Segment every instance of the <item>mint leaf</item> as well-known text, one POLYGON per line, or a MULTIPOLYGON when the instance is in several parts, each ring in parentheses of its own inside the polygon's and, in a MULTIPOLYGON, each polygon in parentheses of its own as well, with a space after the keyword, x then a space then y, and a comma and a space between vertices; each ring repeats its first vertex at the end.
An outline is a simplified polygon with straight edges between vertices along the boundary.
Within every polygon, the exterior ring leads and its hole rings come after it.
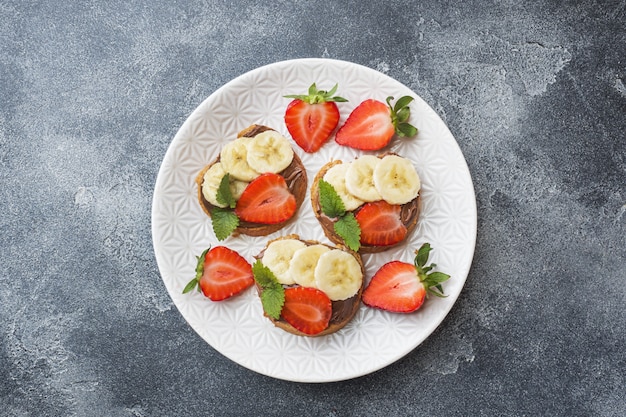
POLYGON ((324 214, 332 218, 339 217, 345 214, 345 205, 332 185, 325 180, 321 179, 318 184, 320 205, 324 214))
POLYGON ((231 208, 235 208, 236 204, 236 200, 232 194, 230 187, 230 177, 228 173, 223 176, 219 185, 216 196, 217 201, 221 204, 231 208))
POLYGON ((282 311, 285 299, 284 290, 281 285, 280 289, 276 288, 268 288, 264 290, 261 294, 261 300, 263 308, 266 314, 273 319, 278 320, 282 311))
POLYGON ((256 282, 261 288, 261 300, 264 311, 268 316, 276 320, 278 320, 284 304, 284 289, 269 268, 263 265, 261 261, 258 260, 253 264, 252 269, 253 275, 256 282))
POLYGON ((220 241, 225 239, 232 234, 239 224, 239 219, 233 211, 229 209, 223 209, 215 206, 211 212, 211 219, 214 232, 218 240, 220 241))
POLYGON ((334 225, 334 230, 344 241, 348 248, 356 252, 359 250, 360 246, 361 229, 353 213, 347 213, 338 220, 334 225))

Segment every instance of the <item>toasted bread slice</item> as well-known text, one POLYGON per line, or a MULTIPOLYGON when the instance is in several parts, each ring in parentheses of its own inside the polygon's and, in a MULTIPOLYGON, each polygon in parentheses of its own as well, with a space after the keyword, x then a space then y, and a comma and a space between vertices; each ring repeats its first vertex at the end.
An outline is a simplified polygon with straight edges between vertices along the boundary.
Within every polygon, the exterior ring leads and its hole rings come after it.
MULTIPOLYGON (((278 174, 284 178, 291 193, 295 196, 296 202, 296 213, 305 199, 307 184, 307 177, 306 170, 299 157, 294 153, 292 163, 285 169, 278 174)), ((239 225, 232 234, 234 236, 241 234, 252 236, 265 236, 279 230, 291 222, 296 217, 295 216, 284 222, 273 224, 263 224, 241 221, 239 225)), ((215 206, 205 199, 202 192, 202 186, 204 179, 204 175, 209 168, 220 160, 219 154, 216 159, 201 170, 196 177, 195 181, 197 185, 197 193, 200 206, 207 215, 211 217, 211 212, 215 206)), ((275 129, 266 126, 254 124, 244 129, 238 133, 237 138, 246 137, 253 137, 262 132, 275 129)))
MULTIPOLYGON (((326 329, 319 333, 314 335, 308 335, 298 330, 281 318, 277 320, 265 315, 275 326, 293 334, 302 336, 315 337, 327 335, 334 333, 344 327, 352 320, 359 308, 362 294, 365 284, 365 269, 360 255, 341 245, 334 246, 325 244, 324 245, 331 249, 339 249, 349 253, 357 260, 361 268, 363 275, 363 281, 361 287, 355 295, 348 299, 340 301, 332 301, 332 313, 329 325, 326 329)), ((297 239, 303 242, 308 246, 321 243, 313 240, 303 240, 296 234, 291 234, 268 241, 265 247, 259 254, 254 257, 261 260, 266 249, 273 241, 284 239, 297 239)), ((257 290, 260 298, 262 291, 260 286, 256 285, 257 290)), ((292 285, 297 287, 297 284, 292 285)))
MULTIPOLYGON (((311 186, 310 198, 314 214, 328 239, 334 243, 340 245, 344 244, 343 239, 337 235, 334 229, 334 220, 325 215, 322 211, 319 199, 319 182, 330 168, 337 164, 341 164, 342 160, 335 160, 324 165, 316 175, 311 186)), ((418 193, 418 196, 409 202, 401 206, 401 220, 407 229, 407 238, 412 233, 416 226, 421 208, 421 197, 418 193)), ((359 253, 375 253, 382 252, 402 244, 406 239, 393 245, 383 246, 377 246, 361 244, 359 253)), ((358 208, 353 212, 356 214, 360 208, 358 208)), ((388 154, 379 155, 380 158, 388 154)))

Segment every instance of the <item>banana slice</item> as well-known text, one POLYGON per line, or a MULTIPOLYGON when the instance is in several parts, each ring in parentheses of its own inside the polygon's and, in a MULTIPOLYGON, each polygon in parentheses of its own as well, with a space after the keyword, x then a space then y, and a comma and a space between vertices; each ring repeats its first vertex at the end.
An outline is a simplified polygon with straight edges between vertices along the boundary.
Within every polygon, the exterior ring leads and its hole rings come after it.
POLYGON ((247 161, 250 167, 256 171, 262 173, 270 172, 273 173, 278 173, 282 171, 290 165, 293 159, 293 150, 288 140, 277 131, 269 130, 258 134, 247 143, 247 161))
POLYGON ((363 275, 360 264, 350 253, 337 249, 333 249, 320 256, 314 273, 317 288, 326 293, 331 300, 335 301, 348 299, 355 295, 361 287, 363 280, 363 275))
POLYGON ((247 159, 247 143, 252 139, 250 138, 242 137, 226 144, 222 149, 220 155, 220 160, 225 171, 229 173, 233 177, 238 180, 245 181, 251 181, 259 175, 261 174, 249 166, 247 159))
POLYGON ((306 247, 305 243, 296 239, 282 239, 271 242, 267 247, 261 260, 262 263, 273 272, 277 279, 281 284, 290 285, 296 283, 289 272, 291 259, 296 251, 305 247, 306 247))
POLYGON ((390 204, 399 205, 407 203, 417 197, 421 185, 419 177, 413 165, 408 159, 395 155, 386 155, 378 164, 374 170, 373 175, 374 184, 383 199, 390 204))
POLYGON ((346 210, 350 211, 354 210, 363 204, 364 201, 351 194, 346 187, 346 175, 351 163, 341 163, 333 166, 327 171, 323 177, 323 179, 332 185, 344 204, 346 210))
POLYGON ((297 250, 294 254, 290 262, 289 273, 294 280, 296 284, 307 287, 316 287, 315 273, 314 275, 316 266, 321 255, 331 250, 327 246, 320 244, 315 244, 297 250))
MULTIPOLYGON (((217 192, 222 179, 227 174, 220 162, 217 162, 210 167, 205 173, 203 177, 202 188, 202 193, 205 199, 214 206, 221 207, 226 207, 225 205, 218 202, 217 199, 217 192)), ((243 181, 235 180, 231 178, 231 180, 229 184, 232 195, 236 200, 240 197, 248 183, 243 181)))
POLYGON ((377 157, 372 155, 363 155, 356 159, 350 163, 346 173, 346 187, 349 192, 356 197, 366 202, 371 202, 383 199, 374 184, 373 175, 374 170, 381 160, 377 157))

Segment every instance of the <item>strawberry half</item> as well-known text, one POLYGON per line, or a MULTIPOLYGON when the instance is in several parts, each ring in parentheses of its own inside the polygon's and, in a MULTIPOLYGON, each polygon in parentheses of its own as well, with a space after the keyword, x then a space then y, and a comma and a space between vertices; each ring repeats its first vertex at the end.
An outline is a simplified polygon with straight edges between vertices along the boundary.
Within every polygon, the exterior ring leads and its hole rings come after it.
POLYGON ((329 91, 317 90, 315 82, 309 87, 308 95, 286 95, 285 98, 294 98, 287 107, 284 118, 286 126, 293 139, 305 152, 312 153, 317 151, 330 137, 337 125, 340 117, 339 111, 336 102, 344 102, 348 100, 338 96, 333 96, 337 89, 337 84, 329 91))
POLYGON ((308 335, 314 335, 320 333, 328 327, 332 313, 332 303, 328 296, 320 290, 310 287, 299 287, 294 287, 286 288, 284 293, 285 299, 281 314, 284 319, 296 329, 308 335))
POLYGON ((213 301, 220 301, 231 297, 238 294, 247 288, 251 286, 254 282, 251 265, 241 256, 235 251, 223 246, 217 246, 213 248, 205 250, 201 256, 199 256, 196 268, 196 277, 189 282, 183 291, 184 294, 196 288, 213 301))
POLYGON ((401 205, 392 205, 383 200, 378 201, 364 204, 356 214, 356 219, 361 229, 360 242, 365 245, 382 246, 387 246, 396 244, 402 241, 406 237, 407 229, 400 219, 401 209, 401 205))
POLYGON ((414 264, 397 261, 392 261, 384 265, 376 272, 363 292, 362 301, 368 306, 393 312, 408 313, 413 312, 420 308, 429 294, 444 298, 441 283, 450 278, 447 274, 440 272, 430 272, 436 265, 425 266, 431 247, 427 242, 417 251, 414 264))
POLYGON ((295 197, 289 190, 285 180, 282 176, 272 173, 266 173, 260 175, 251 182, 247 186, 236 204, 235 213, 241 220, 249 222, 265 224, 274 224, 283 222, 291 218, 296 210, 296 201, 295 197))
POLYGON ((411 137, 417 135, 417 128, 407 123, 410 113, 409 103, 414 99, 409 96, 402 96, 392 108, 391 102, 392 96, 386 98, 387 104, 373 99, 368 99, 359 104, 352 112, 344 124, 337 132, 335 140, 338 144, 362 150, 378 150, 388 145, 395 134, 402 137, 411 137))

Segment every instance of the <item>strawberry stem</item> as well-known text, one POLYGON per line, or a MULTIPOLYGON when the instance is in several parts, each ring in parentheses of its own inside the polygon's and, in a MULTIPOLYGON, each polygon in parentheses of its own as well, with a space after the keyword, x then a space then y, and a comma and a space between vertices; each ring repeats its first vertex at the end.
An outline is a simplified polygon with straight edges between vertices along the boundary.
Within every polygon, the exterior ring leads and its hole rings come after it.
POLYGON ((345 98, 338 96, 334 96, 338 88, 338 84, 335 84, 332 89, 328 91, 322 90, 318 90, 315 82, 308 88, 308 94, 302 95, 286 95, 283 97, 288 98, 297 99, 305 102, 309 104, 319 104, 327 102, 348 102, 345 98))
POLYGON ((441 284, 449 279, 450 275, 437 271, 432 271, 436 266, 436 264, 432 263, 430 265, 426 266, 430 253, 432 249, 429 243, 424 243, 419 249, 415 251, 416 255, 414 261, 415 266, 419 279, 424 286, 428 295, 433 295, 441 298, 445 298, 442 285, 441 284))
POLYGON ((413 137, 418 133, 418 129, 407 122, 410 116, 410 110, 409 105, 415 98, 408 96, 404 96, 397 100, 396 104, 392 107, 391 101, 395 98, 392 96, 388 96, 386 101, 390 111, 391 120, 397 135, 401 137, 413 137))

